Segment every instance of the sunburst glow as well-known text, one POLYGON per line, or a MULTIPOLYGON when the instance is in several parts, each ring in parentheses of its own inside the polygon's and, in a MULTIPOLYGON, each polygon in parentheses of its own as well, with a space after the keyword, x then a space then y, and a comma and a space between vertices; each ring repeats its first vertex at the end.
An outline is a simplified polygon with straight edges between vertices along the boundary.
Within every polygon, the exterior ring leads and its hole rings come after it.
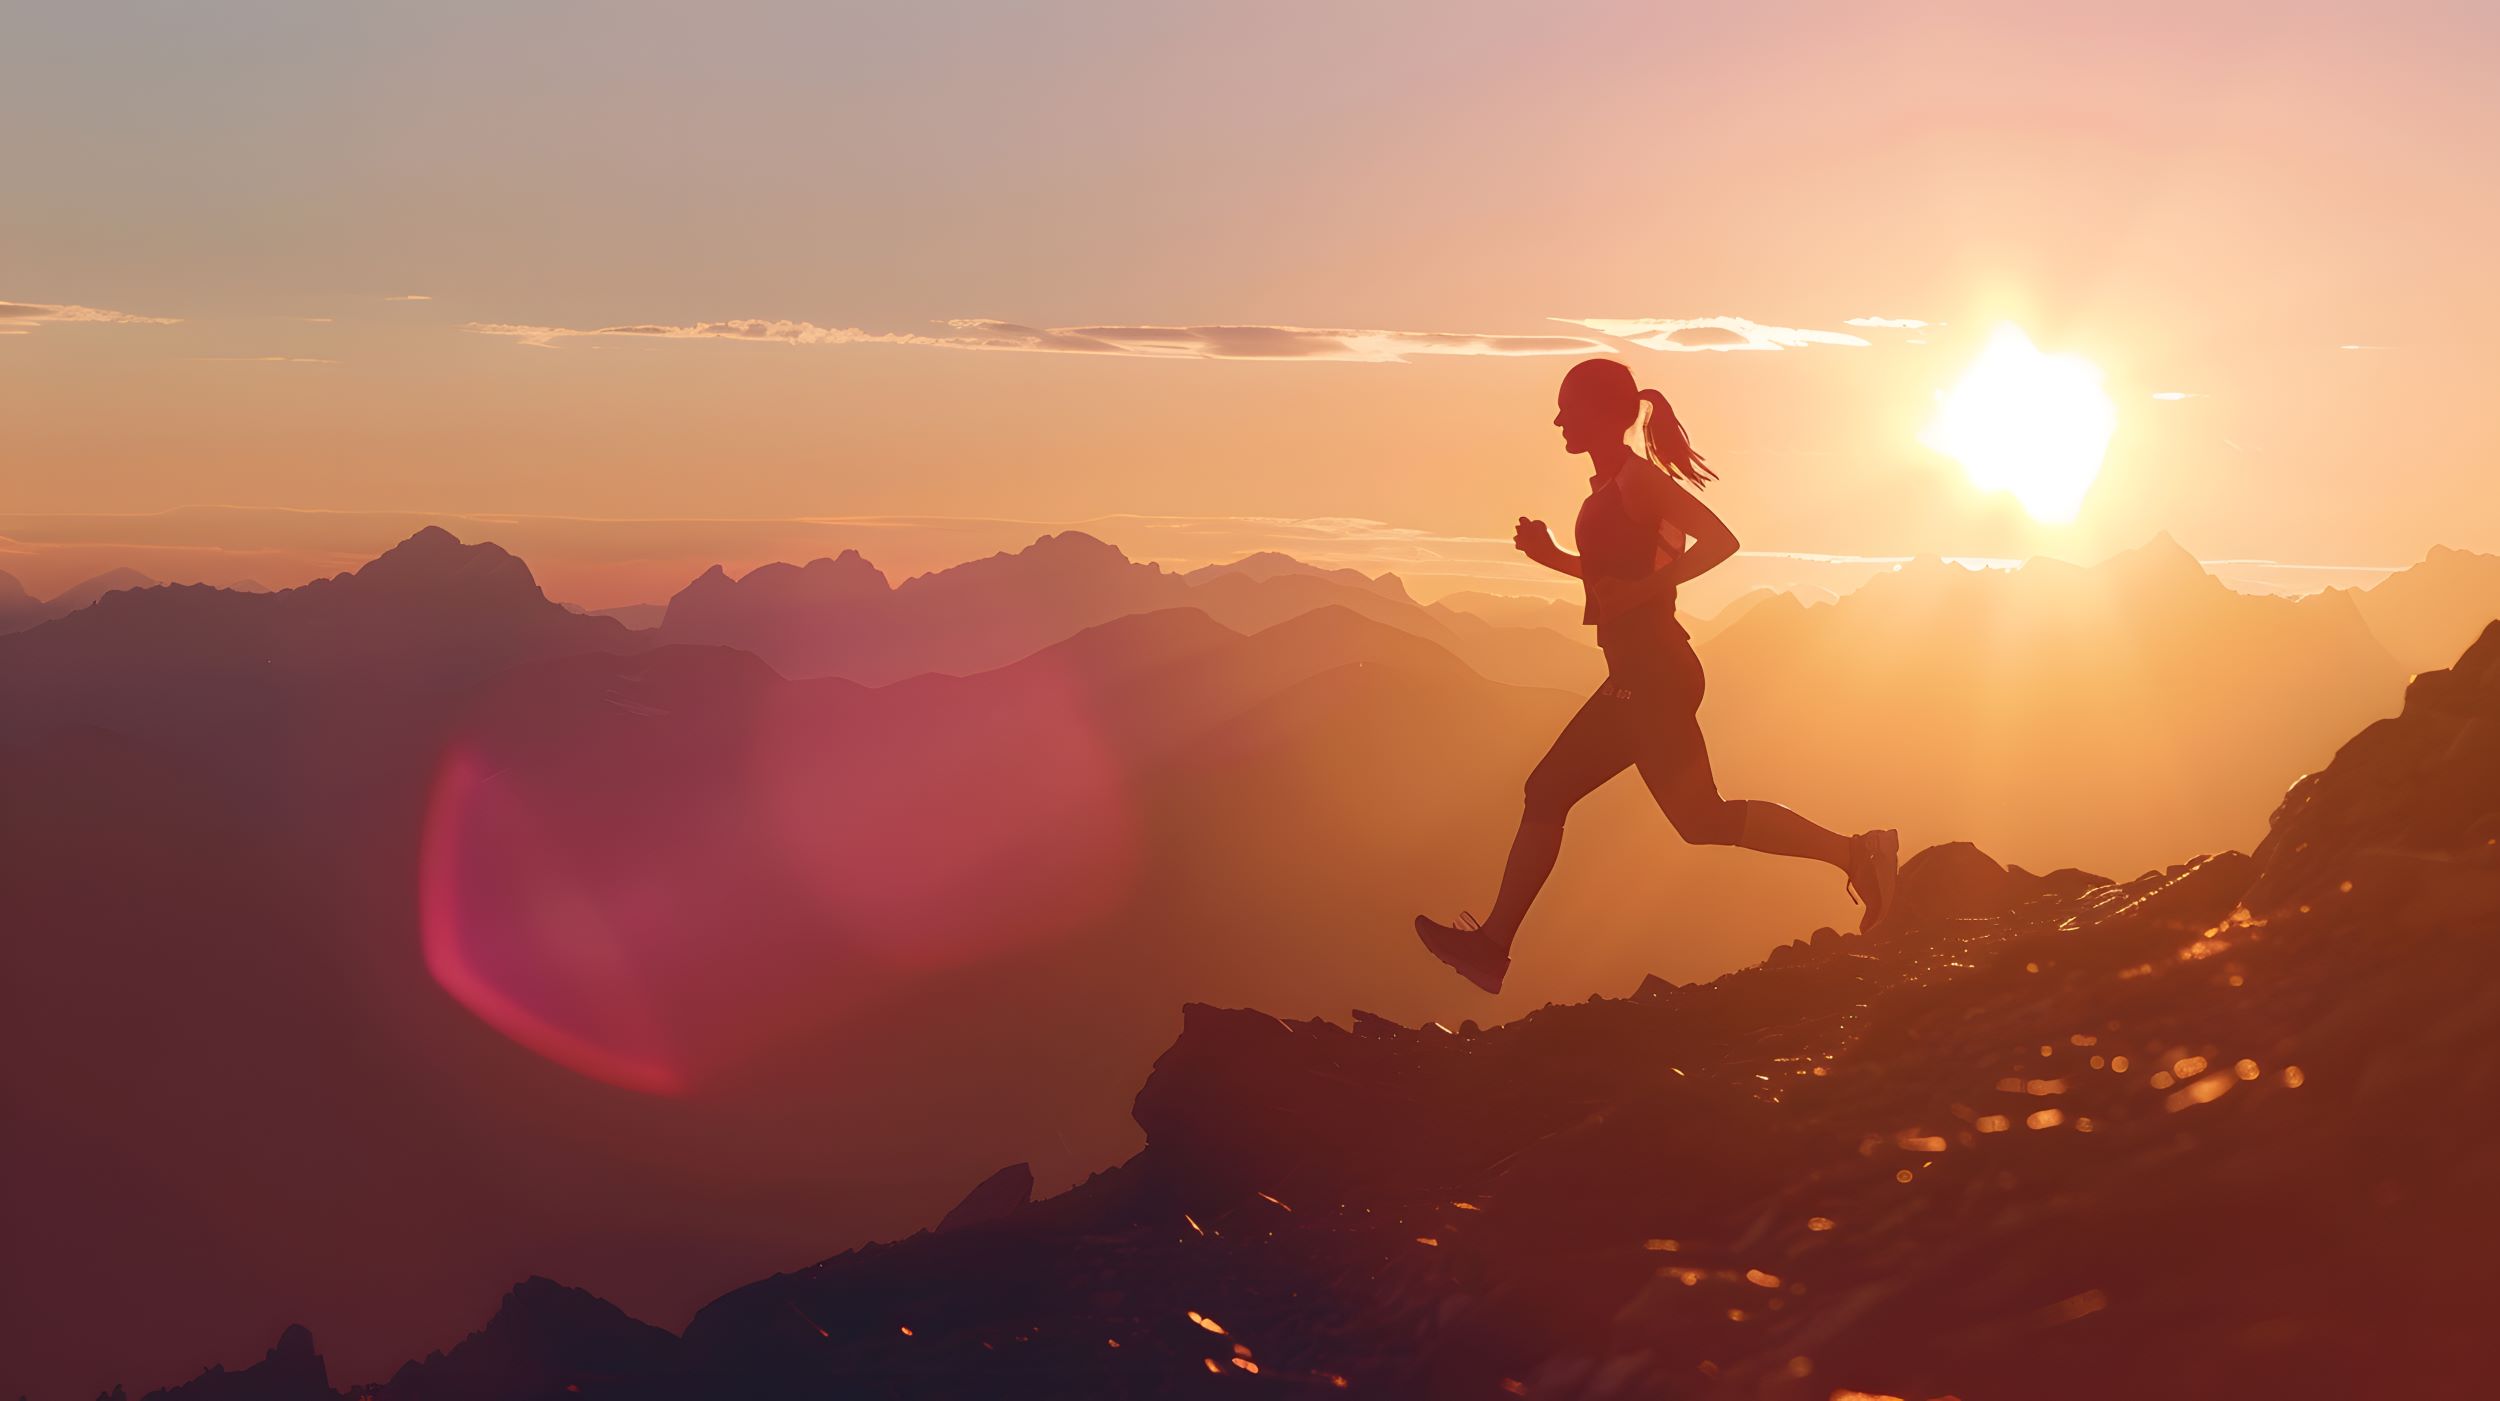
POLYGON ((2116 407, 2102 386, 2100 369, 2079 356, 2042 353, 2018 326, 2000 324, 1975 362, 1953 388, 1939 395, 1939 410, 1919 441, 1961 463, 1973 484, 1985 491, 2009 491, 2032 517, 2051 524, 2072 521, 2100 471, 2116 422, 2116 407))

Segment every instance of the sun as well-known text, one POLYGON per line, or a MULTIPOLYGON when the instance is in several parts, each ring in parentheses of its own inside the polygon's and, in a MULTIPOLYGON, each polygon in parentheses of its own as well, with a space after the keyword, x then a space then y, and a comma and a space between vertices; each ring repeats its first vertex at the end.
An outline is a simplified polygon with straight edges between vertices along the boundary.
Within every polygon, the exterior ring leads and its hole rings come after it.
POLYGON ((1984 491, 2009 491, 2033 518, 2053 525, 2073 521, 2101 469, 2116 422, 2116 407, 2102 386, 2100 369, 2078 356, 2043 354, 2019 327, 2000 324, 1977 359, 1953 388, 1938 395, 1939 409, 1919 441, 1961 463, 1973 484, 1984 491))

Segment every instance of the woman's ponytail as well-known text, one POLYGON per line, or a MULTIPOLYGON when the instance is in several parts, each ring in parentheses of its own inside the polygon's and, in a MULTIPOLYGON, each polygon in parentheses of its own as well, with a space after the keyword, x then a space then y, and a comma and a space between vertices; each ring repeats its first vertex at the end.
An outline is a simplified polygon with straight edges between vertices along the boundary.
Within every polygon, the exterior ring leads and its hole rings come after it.
POLYGON ((1637 397, 1650 407, 1643 428, 1647 457, 1669 475, 1681 477, 1697 489, 1717 477, 1708 467, 1702 455, 1695 451, 1686 430, 1663 393, 1655 389, 1640 389, 1637 397))

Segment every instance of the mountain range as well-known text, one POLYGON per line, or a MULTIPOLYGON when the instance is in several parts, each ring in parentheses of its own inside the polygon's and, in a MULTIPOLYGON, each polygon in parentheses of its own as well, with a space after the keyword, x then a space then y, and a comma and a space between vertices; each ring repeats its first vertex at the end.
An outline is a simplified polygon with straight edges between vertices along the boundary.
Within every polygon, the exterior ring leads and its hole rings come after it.
POLYGON ((2139 870, 2178 850, 2249 845, 2272 796, 2300 773, 2323 764, 2341 738, 2394 706, 2408 673, 2372 630, 2350 594, 2333 592, 2296 600, 2239 593, 2221 584, 2168 536, 2089 568, 2038 559, 2020 569, 1973 569, 1931 560, 1887 572, 1829 606, 1808 607, 1781 596, 1763 601, 1701 647, 1711 686, 1701 714, 1724 790, 1781 800, 1840 826, 1887 825, 1934 836, 1963 835, 2013 859, 2139 870))
POLYGON ((1437 643, 1492 679, 1517 684, 1593 687, 1604 667, 1593 651, 1543 629, 1505 627, 1453 610, 1430 611, 1414 603, 1394 577, 1367 578, 1352 570, 1321 570, 1269 553, 1180 575, 1129 559, 1115 547, 1078 531, 1041 537, 1033 545, 892 584, 855 550, 800 566, 768 564, 734 580, 717 566, 672 597, 658 631, 665 642, 732 646, 752 652, 792 677, 838 676, 873 686, 924 673, 966 674, 1001 666, 1078 630, 1122 616, 1171 608, 1195 609, 1238 631, 1254 631, 1323 606, 1341 607, 1437 643))
POLYGON ((0 571, 0 635, 21 631, 84 608, 113 591, 151 587, 157 582, 136 571, 122 567, 85 580, 46 600, 30 596, 19 579, 0 571))
MULTIPOLYGON (((2482 1111, 2500 1075, 2499 955, 2487 932, 2500 915, 2500 623, 2452 666, 2415 677, 2399 714, 2371 724, 2284 799, 2254 855, 2210 854, 2124 881, 2004 867, 1965 842, 1929 847, 1903 866, 1899 917, 1874 936, 1819 931, 1736 973, 1542 1010, 1504 1026, 1408 1024, 1357 1010, 1348 1025, 1194 1004, 1133 1103, 1145 1147, 1123 1163, 1043 1201, 1020 1165, 986 1176, 936 1230, 853 1250, 725 1292, 674 1335, 538 1276, 514 1288, 481 1331, 354 1394, 391 1398, 953 1396, 1181 1395, 1219 1384, 1272 1395, 1825 1398, 2467 1396, 2481 1385, 2489 1239, 2500 1233, 2500 1132, 2482 1111)), ((337 1395, 309 1332, 292 1326, 259 1364, 150 1395, 170 1401, 315 1401, 337 1395)))
MULTIPOLYGON (((0 1386, 45 1392, 194 1369, 294 1309, 354 1375, 375 1375, 414 1338, 457 1337, 484 1291, 533 1271, 574 1280, 669 1324, 807 1239, 862 1240, 937 1219, 964 1184, 1019 1158, 1051 1189, 1139 1146, 1123 1093, 1190 1001, 1258 1004, 1301 1019, 1359 1004, 1406 1025, 1506 1016, 1660 973, 1680 982, 1750 961, 1784 933, 1851 918, 1837 883, 1747 853, 1680 848, 1636 784, 1616 783, 1584 806, 1506 997, 1485 1003, 1418 962, 1404 920, 1488 895, 1525 773, 1580 697, 1488 680, 1384 588, 1268 563, 1140 588, 1220 605, 1115 613, 987 670, 868 684, 786 674, 732 647, 680 645, 551 603, 509 553, 425 531, 355 573, 277 594, 142 588, 0 641, 0 910, 14 930, 0 979, 0 1092, 27 1131, 5 1170, 0 1357, 53 1360, 0 1386)), ((2404 703, 2402 668, 2354 641, 2351 599, 2243 600, 2160 546, 2094 570, 1975 574, 1942 565, 1906 569, 1831 607, 1762 600, 1710 643, 1709 725, 1727 792, 1789 799, 1831 822, 1911 808, 1914 841, 1972 835, 2018 861, 2124 870, 2255 838, 2275 794, 2333 753, 2332 708, 2348 733, 2404 703), (1944 685, 1994 687, 2013 730, 1970 739, 2031 766, 2032 784, 1987 788, 1956 769, 1944 685), (2060 753, 2044 739, 2085 700, 2114 731, 2060 753), (2199 774, 2244 790, 2243 812, 2194 793, 2199 774)), ((1101 543, 1059 537, 913 598, 935 635, 988 648, 1127 598, 1138 570, 1101 543), (1101 597, 1051 595, 1063 551, 1101 597)), ((866 579, 838 560, 793 617, 866 579)))

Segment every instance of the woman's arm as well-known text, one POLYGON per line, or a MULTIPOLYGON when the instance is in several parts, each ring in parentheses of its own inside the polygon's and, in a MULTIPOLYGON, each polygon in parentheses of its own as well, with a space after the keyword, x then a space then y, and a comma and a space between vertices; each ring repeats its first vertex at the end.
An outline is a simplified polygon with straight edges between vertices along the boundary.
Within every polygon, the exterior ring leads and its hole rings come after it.
POLYGON ((1627 467, 1622 479, 1627 503, 1639 518, 1656 520, 1662 537, 1688 542, 1671 563, 1642 579, 1620 582, 1598 581, 1593 588, 1602 616, 1613 617, 1670 594, 1679 585, 1703 574, 1734 557, 1740 542, 1714 511, 1655 468, 1645 471, 1627 467))
POLYGON ((1671 566, 1662 571, 1681 584, 1725 563, 1737 553, 1741 545, 1732 531, 1715 512, 1693 495, 1670 482, 1667 488, 1674 503, 1665 517, 1668 527, 1681 532, 1691 541, 1671 566))
POLYGON ((1564 552, 1554 541, 1546 523, 1522 516, 1519 520, 1514 536, 1514 545, 1533 562, 1573 577, 1582 577, 1580 557, 1564 552))

